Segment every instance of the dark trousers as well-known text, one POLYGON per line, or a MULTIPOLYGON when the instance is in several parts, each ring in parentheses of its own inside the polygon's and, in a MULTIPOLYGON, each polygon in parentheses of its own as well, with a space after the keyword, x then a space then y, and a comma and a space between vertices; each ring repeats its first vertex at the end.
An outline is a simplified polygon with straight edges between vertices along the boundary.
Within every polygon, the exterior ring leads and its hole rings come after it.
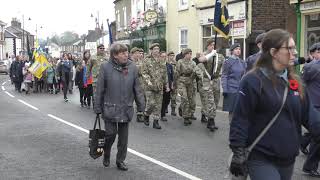
POLYGON ((64 99, 67 99, 67 95, 69 84, 69 77, 67 74, 65 78, 63 81, 63 87, 64 99))
POLYGON ((20 92, 21 91, 21 87, 22 83, 23 82, 17 81, 14 82, 15 85, 15 89, 19 91, 20 92))
POLYGON ((312 140, 310 144, 309 151, 309 153, 303 167, 304 170, 317 170, 318 168, 319 163, 320 159, 320 144, 318 144, 314 141, 312 140))
POLYGON ((87 105, 90 106, 91 104, 91 100, 93 97, 93 89, 92 84, 89 84, 86 89, 85 96, 85 97, 87 101, 87 105))
POLYGON ((80 87, 79 87, 80 99, 80 103, 83 105, 85 101, 85 94, 86 88, 80 87))
POLYGON ((270 162, 261 160, 250 160, 248 161, 249 175, 251 180, 291 180, 292 178, 294 167, 294 163, 290 165, 286 166, 282 166, 276 165, 270 162))
POLYGON ((303 137, 302 135, 301 143, 301 147, 304 148, 308 148, 306 147, 310 144, 312 137, 311 133, 307 132, 308 133, 304 133, 303 137))
POLYGON ((127 153, 128 137, 128 130, 129 124, 127 123, 115 123, 107 121, 105 121, 105 129, 106 133, 105 138, 105 145, 104 154, 105 158, 110 158, 111 148, 115 140, 117 134, 118 134, 118 138, 117 149, 118 150, 116 158, 116 162, 118 162, 120 163, 124 161, 126 157, 127 153))
POLYGON ((170 92, 168 92, 164 91, 163 94, 162 104, 161 111, 161 117, 164 117, 166 113, 166 109, 167 109, 170 102, 170 92))

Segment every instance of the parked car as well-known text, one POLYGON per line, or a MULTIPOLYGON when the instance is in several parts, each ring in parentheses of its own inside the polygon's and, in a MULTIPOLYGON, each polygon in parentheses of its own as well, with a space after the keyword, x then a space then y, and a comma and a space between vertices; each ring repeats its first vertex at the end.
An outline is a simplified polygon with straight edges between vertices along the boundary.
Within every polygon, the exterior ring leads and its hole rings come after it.
POLYGON ((10 64, 9 60, 1 60, 0 63, 0 73, 2 73, 9 74, 10 68, 10 64))

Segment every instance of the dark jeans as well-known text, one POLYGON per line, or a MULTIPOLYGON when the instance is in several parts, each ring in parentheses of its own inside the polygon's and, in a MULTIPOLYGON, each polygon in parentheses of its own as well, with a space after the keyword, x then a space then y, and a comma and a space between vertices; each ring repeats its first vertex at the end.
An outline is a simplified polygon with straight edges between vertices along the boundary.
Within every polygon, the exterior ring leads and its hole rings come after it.
POLYGON ((314 141, 312 140, 310 144, 309 151, 309 153, 303 167, 304 170, 317 170, 318 168, 319 163, 320 159, 320 144, 318 144, 314 141))
POLYGON ((128 136, 128 130, 129 124, 127 123, 115 123, 107 121, 105 121, 105 129, 106 133, 105 138, 105 144, 104 155, 106 158, 110 158, 111 148, 115 140, 117 133, 118 135, 118 139, 117 148, 118 150, 116 158, 116 162, 123 162, 125 159, 127 154, 128 136))
POLYGON ((301 143, 301 147, 304 148, 308 148, 306 147, 310 144, 312 137, 311 133, 307 132, 308 133, 304 133, 303 137, 302 135, 301 143))
POLYGON ((292 178, 294 167, 294 163, 290 165, 286 166, 282 166, 276 165, 271 162, 260 160, 255 160, 253 159, 248 161, 249 175, 251 180, 291 180, 292 178))
POLYGON ((166 109, 167 109, 170 102, 170 92, 163 91, 162 108, 161 106, 161 117, 164 117, 166 113, 166 109))
POLYGON ((90 106, 91 104, 91 100, 93 97, 93 89, 92 84, 89 84, 86 89, 85 96, 85 97, 87 101, 87 105, 90 106))
POLYGON ((83 105, 85 101, 85 96, 86 88, 79 87, 80 98, 80 102, 82 106, 83 105))
POLYGON ((17 81, 14 82, 15 85, 15 89, 19 91, 20 92, 21 91, 21 87, 22 83, 23 82, 17 81))
POLYGON ((69 82, 69 78, 66 78, 63 82, 63 87, 64 99, 67 99, 67 95, 69 82))

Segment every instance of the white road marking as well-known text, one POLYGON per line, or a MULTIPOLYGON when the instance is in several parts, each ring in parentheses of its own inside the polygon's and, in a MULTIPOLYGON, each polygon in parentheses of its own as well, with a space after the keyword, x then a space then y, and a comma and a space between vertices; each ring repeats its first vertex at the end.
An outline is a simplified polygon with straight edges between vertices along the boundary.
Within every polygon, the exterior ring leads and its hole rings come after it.
POLYGON ((14 96, 8 92, 6 90, 5 92, 6 94, 13 98, 16 97, 14 96))
POLYGON ((38 108, 31 105, 24 101, 20 99, 18 99, 18 101, 26 105, 35 110, 40 110, 38 108))
POLYGON ((2 85, 2 90, 5 91, 4 85, 3 87, 2 85))
MULTIPOLYGON (((132 149, 128 148, 128 151, 133 154, 144 159, 154 163, 165 168, 182 176, 188 179, 193 180, 202 180, 199 178, 194 176, 187 173, 176 168, 166 164, 162 162, 150 157, 136 151, 132 149)), ((50 114, 48 114, 48 116, 56 120, 66 124, 75 128, 79 130, 88 134, 89 134, 89 130, 87 130, 74 124, 73 124, 62 119, 50 114)))
POLYGON ((74 124, 73 124, 62 119, 50 114, 48 114, 48 116, 56 120, 66 124, 77 129, 86 133, 89 134, 89 130, 87 130, 74 124))
POLYGON ((7 82, 3 82, 2 85, 5 85, 6 83, 7 82))

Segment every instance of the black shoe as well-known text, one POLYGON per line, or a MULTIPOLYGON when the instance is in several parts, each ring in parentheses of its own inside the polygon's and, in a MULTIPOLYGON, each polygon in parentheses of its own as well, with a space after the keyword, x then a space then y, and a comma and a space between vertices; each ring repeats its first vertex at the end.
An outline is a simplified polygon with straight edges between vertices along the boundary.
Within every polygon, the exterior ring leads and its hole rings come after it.
POLYGON ((176 116, 175 108, 171 108, 171 114, 172 116, 176 116))
POLYGON ((192 124, 192 121, 188 118, 184 118, 184 125, 187 126, 192 124))
POLYGON ((207 128, 211 131, 213 132, 214 131, 218 129, 217 125, 216 127, 215 124, 214 119, 209 119, 208 121, 207 128))
POLYGON ((166 117, 161 117, 161 121, 168 121, 166 117))
POLYGON ((139 122, 144 122, 143 115, 141 114, 137 114, 137 116, 136 121, 139 122))
POLYGON ((182 116, 182 110, 179 106, 178 111, 179 116, 183 117, 182 116))
POLYGON ((127 171, 128 169, 127 165, 123 162, 119 162, 121 163, 117 162, 116 164, 118 169, 123 171, 127 171))
POLYGON ((168 106, 165 111, 165 113, 168 113, 168 106))
POLYGON ((309 150, 308 150, 306 146, 306 148, 302 147, 300 147, 300 151, 305 155, 308 155, 309 154, 309 150))
POLYGON ((161 129, 161 125, 160 127, 158 120, 154 120, 153 123, 153 128, 156 129, 161 129))
POLYGON ((103 160, 103 164, 106 168, 107 167, 110 165, 110 159, 106 157, 104 157, 103 160))
POLYGON ((149 124, 149 116, 146 116, 145 114, 144 119, 144 124, 147 126, 149 126, 150 122, 149 124))
POLYGON ((64 101, 67 102, 68 102, 68 98, 64 98, 64 101))
POLYGON ((316 170, 309 170, 303 169, 303 172, 312 177, 316 177, 320 178, 320 172, 319 172, 316 170))
POLYGON ((197 120, 197 119, 193 114, 192 117, 189 119, 193 120, 197 120))
POLYGON ((203 123, 207 123, 208 121, 208 120, 204 114, 202 114, 201 119, 202 124, 203 123))

